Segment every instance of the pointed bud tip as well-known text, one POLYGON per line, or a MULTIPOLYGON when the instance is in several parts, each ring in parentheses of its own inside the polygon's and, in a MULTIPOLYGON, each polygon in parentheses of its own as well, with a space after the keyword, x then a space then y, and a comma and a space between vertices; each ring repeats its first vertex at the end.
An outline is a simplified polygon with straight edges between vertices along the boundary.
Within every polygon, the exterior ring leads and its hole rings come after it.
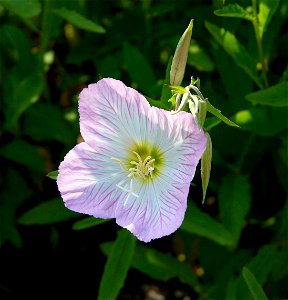
POLYGON ((174 54, 170 71, 170 84, 173 85, 181 85, 184 75, 187 59, 190 42, 192 34, 193 24, 193 19, 192 19, 189 24, 187 28, 181 37, 178 43, 174 54))

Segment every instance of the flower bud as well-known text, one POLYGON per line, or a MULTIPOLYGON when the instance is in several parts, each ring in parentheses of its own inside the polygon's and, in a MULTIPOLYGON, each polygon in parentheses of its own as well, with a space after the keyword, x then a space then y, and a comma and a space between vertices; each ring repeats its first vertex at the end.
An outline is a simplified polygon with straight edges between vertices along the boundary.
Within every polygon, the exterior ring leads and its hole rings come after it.
POLYGON ((170 72, 170 84, 173 85, 181 85, 184 75, 186 65, 187 61, 188 51, 189 49, 193 26, 193 20, 191 20, 189 25, 183 34, 178 43, 173 59, 170 72))

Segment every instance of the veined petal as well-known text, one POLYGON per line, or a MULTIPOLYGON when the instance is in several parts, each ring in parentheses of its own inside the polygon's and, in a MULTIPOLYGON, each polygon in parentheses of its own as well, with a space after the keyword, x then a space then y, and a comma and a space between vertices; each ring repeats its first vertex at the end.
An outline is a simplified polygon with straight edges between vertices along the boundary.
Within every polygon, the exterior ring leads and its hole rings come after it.
POLYGON ((160 178, 151 183, 143 184, 139 192, 139 198, 130 198, 125 206, 118 205, 116 212, 116 221, 119 225, 128 229, 140 240, 147 242, 157 238, 171 234, 180 226, 183 220, 187 205, 187 197, 189 190, 189 185, 182 184, 176 186, 169 181, 160 178))
POLYGON ((164 154, 165 166, 157 178, 153 180, 143 184, 139 187, 134 187, 138 192, 139 197, 135 198, 131 197, 125 204, 118 203, 115 215, 117 223, 131 231, 137 238, 145 242, 170 234, 179 228, 182 223, 187 206, 187 199, 190 187, 190 183, 194 176, 197 165, 206 147, 206 138, 204 132, 199 130, 191 114, 179 114, 179 119, 173 120, 171 115, 165 111, 158 111, 158 125, 153 132, 156 144, 160 147, 164 154))
POLYGON ((135 90, 124 85, 121 81, 109 78, 106 78, 99 81, 95 84, 91 84, 80 93, 79 100, 80 125, 81 133, 84 139, 89 145, 95 149, 99 147, 112 152, 116 153, 127 148, 133 141, 138 141, 141 135, 146 135, 143 131, 147 127, 145 115, 152 108, 145 98, 135 90))
POLYGON ((102 154, 96 152, 87 144, 83 142, 74 147, 65 157, 64 161, 60 165, 57 180, 58 188, 64 201, 66 207, 74 211, 91 215, 103 218, 114 218, 115 216, 113 205, 127 194, 116 187, 116 184, 125 176, 119 165, 113 163, 110 158, 102 154))

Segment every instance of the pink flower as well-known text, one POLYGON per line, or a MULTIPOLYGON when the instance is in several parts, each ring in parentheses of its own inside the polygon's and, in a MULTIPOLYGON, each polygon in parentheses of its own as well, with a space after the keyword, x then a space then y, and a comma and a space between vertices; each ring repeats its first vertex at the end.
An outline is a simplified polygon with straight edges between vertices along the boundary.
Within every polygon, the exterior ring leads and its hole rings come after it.
POLYGON ((140 240, 146 242, 173 233, 181 224, 185 214, 190 183, 194 176, 196 167, 205 149, 206 139, 204 132, 196 126, 193 116, 189 113, 183 112, 173 115, 169 112, 155 107, 151 107, 145 98, 135 90, 126 86, 120 81, 109 78, 105 78, 95 84, 91 84, 80 93, 79 109, 81 133, 85 141, 74 147, 65 157, 59 168, 57 183, 66 207, 74 211, 91 215, 100 218, 116 218, 116 222, 121 226, 128 229, 140 240))

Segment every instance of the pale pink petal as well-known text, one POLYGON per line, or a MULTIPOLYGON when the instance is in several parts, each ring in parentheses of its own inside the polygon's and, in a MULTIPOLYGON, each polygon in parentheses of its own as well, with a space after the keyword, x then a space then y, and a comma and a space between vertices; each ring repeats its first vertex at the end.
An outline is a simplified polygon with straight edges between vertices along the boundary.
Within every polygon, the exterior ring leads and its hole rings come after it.
POLYGON ((166 181, 159 178, 152 184, 142 185, 139 195, 139 198, 130 198, 125 206, 118 206, 118 210, 116 212, 116 220, 119 225, 128 229, 140 240, 145 242, 168 235, 172 233, 179 228, 183 220, 187 205, 187 197, 189 190, 189 185, 185 184, 181 184, 176 186, 169 181, 166 181))
POLYGON ((128 229, 139 239, 145 242, 170 234, 181 226, 187 206, 187 198, 189 191, 190 183, 194 176, 197 165, 206 147, 206 138, 204 132, 199 130, 191 114, 186 113, 173 116, 166 111, 158 110, 158 114, 153 115, 154 121, 159 119, 158 126, 154 129, 153 134, 155 138, 155 143, 163 150, 164 154, 165 166, 160 175, 151 184, 149 181, 138 188, 138 192, 139 198, 132 197, 127 201, 125 206, 121 201, 117 203, 116 220, 119 225, 128 229))
POLYGON ((147 127, 145 115, 151 108, 146 99, 139 93, 135 90, 124 85, 121 81, 109 78, 104 78, 95 84, 91 84, 80 93, 79 100, 80 126, 82 136, 87 143, 95 149, 100 146, 104 151, 109 149, 114 152, 125 151, 126 147, 134 141, 141 139, 145 133, 145 128, 149 129, 147 127))
POLYGON ((75 147, 66 155, 64 160, 60 165, 57 180, 58 188, 65 203, 65 206, 74 211, 91 215, 103 218, 111 218, 115 217, 114 208, 115 204, 122 198, 126 196, 127 193, 117 188, 116 185, 122 178, 128 176, 123 172, 118 164, 113 163, 110 158, 102 154, 97 153, 89 146, 85 143, 81 143, 75 147))

